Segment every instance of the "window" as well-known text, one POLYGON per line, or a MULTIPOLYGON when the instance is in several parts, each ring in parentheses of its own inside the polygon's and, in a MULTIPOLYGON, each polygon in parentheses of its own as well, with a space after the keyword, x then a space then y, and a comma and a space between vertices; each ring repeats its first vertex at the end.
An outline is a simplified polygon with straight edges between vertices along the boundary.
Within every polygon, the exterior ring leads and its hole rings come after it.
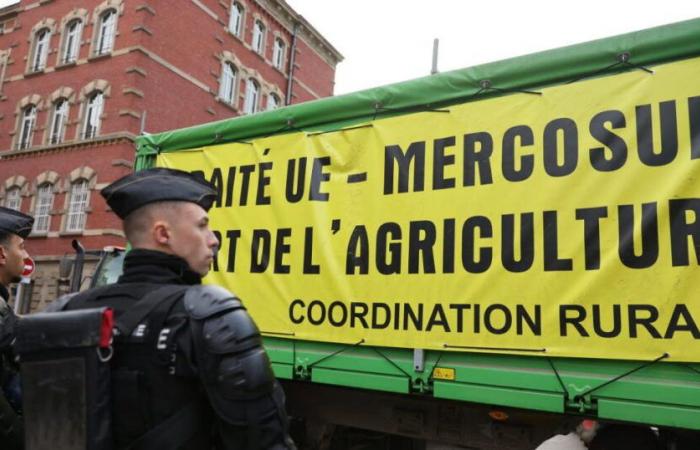
POLYGON ((61 64, 68 64, 76 61, 78 57, 80 46, 80 42, 82 30, 82 21, 76 19, 70 22, 69 22, 65 29, 64 33, 63 54, 61 60, 61 64))
POLYGON ((20 188, 18 185, 7 190, 6 194, 5 203, 5 207, 15 210, 19 211, 21 207, 21 201, 20 188))
POLYGON ((219 97, 227 103, 233 105, 235 98, 236 77, 237 73, 235 67, 229 62, 224 62, 223 64, 220 85, 219 97))
POLYGON ((50 213, 53 206, 54 193, 53 192, 53 185, 49 183, 43 183, 38 187, 36 199, 35 203, 33 232, 38 233, 45 233, 49 231, 51 218, 50 213))
POLYGON ((260 54, 263 54, 264 48, 264 42, 265 28, 261 21, 256 20, 254 25, 252 46, 254 51, 260 54))
POLYGON ((241 4, 237 2, 232 3, 230 18, 229 23, 229 31, 235 35, 240 37, 242 32, 243 24, 243 14, 244 10, 241 4))
POLYGON ((267 102, 267 110, 273 110, 279 107, 280 103, 279 97, 276 95, 272 93, 268 95, 267 102))
POLYGON ((23 110, 20 125, 20 132, 18 144, 18 149, 28 149, 32 144, 32 142, 35 126, 37 110, 35 105, 29 105, 23 110))
POLYGON ((285 46, 284 42, 280 38, 276 38, 274 42, 273 55, 273 65, 278 69, 283 70, 285 46))
POLYGON ((252 114, 257 112, 258 108, 259 86, 256 81, 252 79, 248 79, 246 85, 246 90, 244 104, 244 110, 245 114, 252 114))
POLYGON ((113 47, 115 34, 116 16, 117 15, 115 10, 109 10, 100 17, 97 38, 97 44, 95 54, 98 55, 106 54, 112 51, 113 47))
POLYGON ((97 91, 87 98, 83 131, 83 138, 88 139, 96 137, 99 133, 101 121, 101 117, 103 108, 103 92, 97 91))
POLYGON ((34 47, 34 51, 32 56, 31 71, 36 72, 43 70, 46 66, 49 47, 50 33, 49 29, 45 28, 38 31, 35 37, 34 47))
POLYGON ((69 199, 68 213, 66 223, 66 231, 72 232, 81 231, 84 229, 86 216, 85 211, 89 202, 88 180, 81 179, 72 184, 69 199))
POLYGON ((69 110, 69 105, 67 99, 60 99, 54 103, 51 122, 49 144, 58 144, 63 142, 69 110))

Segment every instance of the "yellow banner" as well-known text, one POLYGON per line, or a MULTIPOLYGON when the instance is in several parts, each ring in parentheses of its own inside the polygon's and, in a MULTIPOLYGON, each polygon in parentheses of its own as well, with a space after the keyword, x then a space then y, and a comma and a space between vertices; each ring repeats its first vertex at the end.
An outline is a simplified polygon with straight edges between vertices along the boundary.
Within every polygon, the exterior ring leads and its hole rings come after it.
POLYGON ((320 133, 301 132, 159 155, 157 165, 203 172, 222 194, 209 215, 222 243, 216 264, 206 281, 223 285, 240 296, 264 333, 297 339, 425 349, 501 352, 538 355, 651 360, 668 353, 668 361, 700 361, 700 58, 656 66, 653 74, 637 71, 541 89, 538 94, 520 93, 369 122, 339 131, 320 133))

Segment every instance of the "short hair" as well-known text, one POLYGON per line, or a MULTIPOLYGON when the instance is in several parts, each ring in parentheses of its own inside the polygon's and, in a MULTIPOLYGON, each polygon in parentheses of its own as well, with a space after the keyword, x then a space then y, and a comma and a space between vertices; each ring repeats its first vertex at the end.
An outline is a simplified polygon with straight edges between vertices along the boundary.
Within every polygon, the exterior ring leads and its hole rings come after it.
POLYGON ((123 229, 128 241, 133 244, 139 241, 144 233, 148 232, 153 222, 160 219, 171 220, 175 220, 179 207, 184 202, 178 201, 165 201, 161 202, 150 203, 139 208, 131 212, 123 221, 123 229))
POLYGON ((0 230, 0 245, 7 246, 9 243, 12 233, 6 231, 0 230))

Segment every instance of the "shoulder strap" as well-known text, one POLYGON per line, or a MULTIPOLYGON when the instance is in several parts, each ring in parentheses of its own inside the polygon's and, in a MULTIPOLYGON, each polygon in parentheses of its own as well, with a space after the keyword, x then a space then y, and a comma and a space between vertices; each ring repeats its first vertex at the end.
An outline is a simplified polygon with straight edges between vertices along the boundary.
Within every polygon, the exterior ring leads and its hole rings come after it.
POLYGON ((123 336, 129 336, 137 325, 157 307, 162 302, 168 299, 173 300, 177 299, 176 294, 186 290, 191 286, 187 285, 167 285, 158 288, 150 292, 145 296, 134 304, 129 310, 116 319, 115 326, 123 336))
POLYGON ((208 422, 207 411, 201 399, 195 399, 186 406, 150 430, 133 442, 126 448, 129 450, 171 450, 180 447, 194 436, 198 432, 206 427, 208 422))

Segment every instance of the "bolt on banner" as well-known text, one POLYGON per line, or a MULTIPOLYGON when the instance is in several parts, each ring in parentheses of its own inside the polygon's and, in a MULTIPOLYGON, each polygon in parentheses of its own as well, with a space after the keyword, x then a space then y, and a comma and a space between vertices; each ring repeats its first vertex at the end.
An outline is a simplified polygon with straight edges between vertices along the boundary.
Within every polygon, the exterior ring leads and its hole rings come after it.
POLYGON ((540 89, 541 95, 519 93, 374 121, 337 131, 313 133, 299 132, 158 155, 157 165, 201 172, 218 188, 220 196, 209 214, 222 246, 207 282, 224 285, 240 296, 265 334, 299 339, 413 348, 513 352, 560 356, 650 360, 668 352, 667 361, 700 361, 700 102, 700 58, 654 66, 654 74, 637 71, 540 89))

